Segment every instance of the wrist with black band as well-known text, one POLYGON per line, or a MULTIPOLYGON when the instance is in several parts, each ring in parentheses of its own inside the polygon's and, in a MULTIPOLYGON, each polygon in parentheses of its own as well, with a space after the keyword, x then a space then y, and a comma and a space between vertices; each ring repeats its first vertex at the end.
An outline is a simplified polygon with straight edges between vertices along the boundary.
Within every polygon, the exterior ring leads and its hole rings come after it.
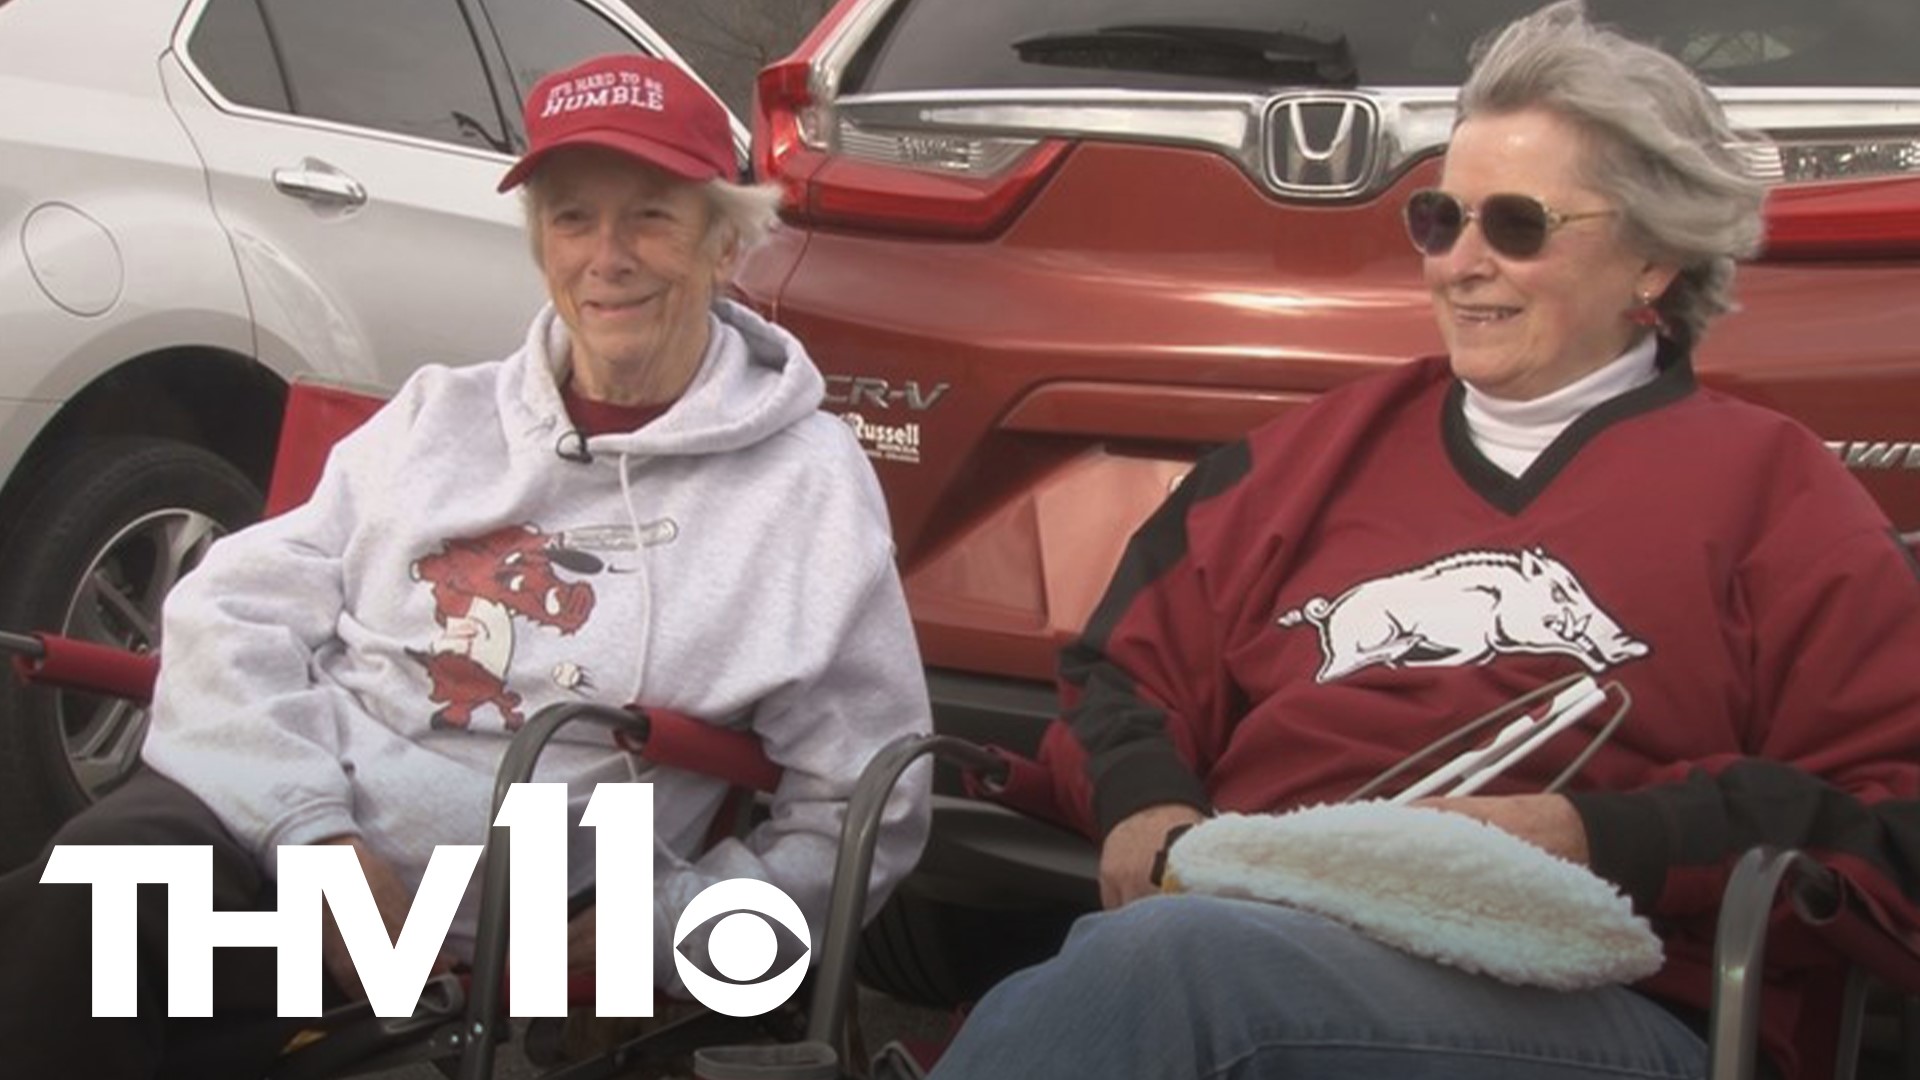
POLYGON ((1149 882, 1157 888, 1162 886, 1168 857, 1171 848, 1184 834, 1195 826, 1198 822, 1187 822, 1172 827, 1166 833, 1161 846, 1154 856, 1149 875, 1149 882))

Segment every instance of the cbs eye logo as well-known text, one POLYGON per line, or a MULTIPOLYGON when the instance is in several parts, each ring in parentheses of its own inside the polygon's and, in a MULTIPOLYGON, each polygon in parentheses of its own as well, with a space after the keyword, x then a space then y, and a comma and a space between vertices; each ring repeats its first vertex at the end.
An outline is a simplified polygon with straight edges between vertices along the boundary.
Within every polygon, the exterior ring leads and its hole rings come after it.
POLYGON ((809 967, 811 933, 802 912, 789 896, 773 884, 754 879, 738 878, 718 882, 699 893, 678 918, 673 939, 673 959, 682 981, 697 1000, 720 1014, 741 1017, 759 1016, 785 1003, 798 988, 809 967), (713 971, 703 969, 702 958, 713 971))

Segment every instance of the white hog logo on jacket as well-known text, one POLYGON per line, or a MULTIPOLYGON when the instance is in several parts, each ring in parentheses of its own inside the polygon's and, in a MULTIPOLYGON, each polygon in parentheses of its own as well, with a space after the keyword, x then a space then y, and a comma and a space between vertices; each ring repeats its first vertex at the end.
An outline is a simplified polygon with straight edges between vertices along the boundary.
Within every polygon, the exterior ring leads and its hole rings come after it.
POLYGON ((1362 582, 1331 601, 1316 596, 1277 618, 1282 628, 1310 624, 1319 630, 1325 660, 1315 679, 1323 684, 1375 664, 1397 667, 1482 665, 1502 653, 1560 654, 1576 658, 1594 672, 1649 654, 1650 647, 1627 633, 1590 597, 1573 573, 1541 548, 1517 552, 1472 551, 1446 556, 1419 568, 1362 582))

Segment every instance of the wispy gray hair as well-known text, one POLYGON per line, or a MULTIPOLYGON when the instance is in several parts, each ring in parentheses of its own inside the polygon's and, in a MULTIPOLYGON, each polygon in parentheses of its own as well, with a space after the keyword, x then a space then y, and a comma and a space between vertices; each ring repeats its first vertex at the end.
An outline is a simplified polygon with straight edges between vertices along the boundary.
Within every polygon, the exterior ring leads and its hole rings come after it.
POLYGON ((1745 153, 1761 139, 1732 128, 1717 100, 1684 64, 1662 51, 1588 22, 1583 0, 1560 0, 1512 23, 1474 49, 1472 73, 1460 90, 1457 123, 1479 114, 1504 114, 1539 107, 1567 119, 1586 134, 1590 148, 1581 167, 1581 181, 1618 207, 1622 240, 1651 259, 1681 267, 1680 275, 1656 304, 1671 337, 1691 348, 1713 319, 1733 308, 1732 289, 1736 260, 1753 256, 1763 240, 1764 185, 1747 171, 1745 153))

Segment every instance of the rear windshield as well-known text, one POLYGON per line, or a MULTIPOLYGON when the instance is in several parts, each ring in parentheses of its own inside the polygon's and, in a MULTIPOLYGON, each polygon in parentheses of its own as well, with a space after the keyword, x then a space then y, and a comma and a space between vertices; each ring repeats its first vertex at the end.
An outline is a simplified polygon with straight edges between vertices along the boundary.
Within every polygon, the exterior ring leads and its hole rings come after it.
MULTIPOLYGON (((847 92, 1006 88, 1110 87, 1152 90, 1246 90, 1285 86, 1454 86, 1463 81, 1469 47, 1490 30, 1541 5, 1537 0, 900 0, 844 76, 847 92)), ((1658 44, 1721 86, 1920 86, 1920 0, 1588 0, 1592 18, 1658 44)))

